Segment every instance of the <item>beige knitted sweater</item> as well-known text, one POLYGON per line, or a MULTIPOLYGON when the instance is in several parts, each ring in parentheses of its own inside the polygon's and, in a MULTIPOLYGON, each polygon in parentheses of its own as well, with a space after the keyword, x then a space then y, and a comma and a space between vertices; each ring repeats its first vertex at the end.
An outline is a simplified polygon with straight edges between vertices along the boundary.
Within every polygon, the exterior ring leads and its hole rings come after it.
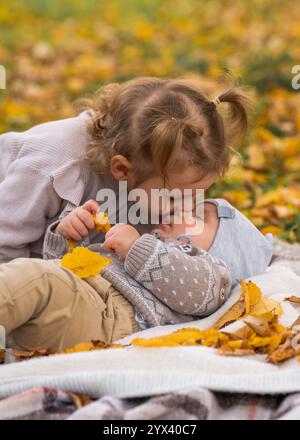
POLYGON ((113 185, 112 177, 97 176, 83 159, 86 147, 89 141, 89 136, 86 125, 90 112, 84 112, 76 117, 41 124, 21 133, 11 132, 0 135, 0 256, 0 263, 6 262, 17 257, 41 257, 44 235, 48 225, 56 220, 62 211, 68 206, 70 210, 88 200, 96 197, 97 191, 101 188, 113 185))

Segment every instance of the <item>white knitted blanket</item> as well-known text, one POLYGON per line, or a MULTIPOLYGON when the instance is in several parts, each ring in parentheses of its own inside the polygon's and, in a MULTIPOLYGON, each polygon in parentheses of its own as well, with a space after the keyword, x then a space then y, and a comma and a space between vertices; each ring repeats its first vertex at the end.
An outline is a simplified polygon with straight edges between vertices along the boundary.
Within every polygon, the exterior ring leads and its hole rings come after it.
MULTIPOLYGON (((300 364, 295 358, 279 366, 266 363, 262 355, 243 357, 222 357, 213 348, 201 347, 150 348, 130 347, 124 349, 116 349, 64 355, 57 355, 6 365, 0 367, 0 399, 37 386, 54 387, 64 390, 87 394, 95 398, 107 395, 122 397, 151 396, 190 387, 202 387, 217 391, 242 392, 263 394, 268 393, 286 393, 300 391, 300 364)), ((300 297, 300 246, 292 247, 278 242, 274 261, 266 274, 250 278, 261 288, 264 295, 280 302, 287 296, 295 295, 300 297)), ((148 337, 164 334, 186 326, 193 326, 203 329, 209 327, 239 298, 241 288, 237 286, 226 304, 211 316, 188 324, 152 328, 123 339, 122 343, 127 343, 134 337, 142 335, 148 337)), ((285 325, 291 325, 296 319, 299 313, 299 307, 282 301, 283 315, 280 321, 285 325)))

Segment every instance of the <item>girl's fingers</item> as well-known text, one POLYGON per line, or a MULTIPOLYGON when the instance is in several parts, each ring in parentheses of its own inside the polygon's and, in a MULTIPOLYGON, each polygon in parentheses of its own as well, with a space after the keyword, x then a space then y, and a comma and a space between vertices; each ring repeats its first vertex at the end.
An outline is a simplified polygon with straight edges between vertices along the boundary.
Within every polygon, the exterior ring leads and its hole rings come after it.
POLYGON ((76 216, 75 216, 70 219, 71 225, 80 236, 80 239, 88 235, 89 231, 82 221, 76 216))
POLYGON ((91 213, 92 214, 96 214, 100 206, 99 205, 95 200, 90 200, 88 201, 82 205, 82 208, 91 213))
POLYGON ((91 230, 95 228, 95 223, 91 213, 84 209, 79 208, 76 212, 76 214, 80 221, 82 221, 87 228, 91 230))
POLYGON ((71 221, 69 221, 64 227, 64 235, 73 240, 77 241, 81 240, 82 237, 81 236, 77 231, 72 225, 71 221))

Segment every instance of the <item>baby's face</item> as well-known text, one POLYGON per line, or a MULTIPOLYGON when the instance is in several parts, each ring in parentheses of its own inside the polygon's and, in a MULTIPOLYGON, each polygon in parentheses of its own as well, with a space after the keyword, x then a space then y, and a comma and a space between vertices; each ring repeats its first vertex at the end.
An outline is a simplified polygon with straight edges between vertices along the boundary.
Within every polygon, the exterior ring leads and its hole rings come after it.
POLYGON ((186 234, 191 237, 193 245, 208 251, 214 240, 218 229, 219 221, 217 214, 216 207, 214 204, 208 202, 203 204, 204 209, 200 216, 195 216, 195 211, 189 215, 183 215, 180 224, 174 216, 171 216, 170 220, 167 225, 162 223, 153 229, 153 232, 158 232, 163 239, 175 239, 182 234, 186 234))

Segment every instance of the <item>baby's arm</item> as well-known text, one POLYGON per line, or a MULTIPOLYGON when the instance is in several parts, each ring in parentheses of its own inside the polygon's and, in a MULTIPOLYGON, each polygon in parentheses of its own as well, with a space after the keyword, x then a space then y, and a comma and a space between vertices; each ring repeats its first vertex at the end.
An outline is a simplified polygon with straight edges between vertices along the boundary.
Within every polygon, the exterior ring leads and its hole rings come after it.
POLYGON ((124 225, 116 225, 106 236, 104 247, 107 251, 115 251, 124 262, 126 272, 174 311, 184 314, 198 316, 208 315, 218 308, 229 297, 231 286, 230 275, 225 263, 213 257, 205 251, 199 251, 199 255, 191 256, 177 248, 168 246, 150 234, 139 235, 132 226, 124 225))
POLYGON ((125 270, 135 279, 171 309, 179 313, 196 316, 202 316, 211 314, 222 305, 229 296, 231 288, 231 282, 230 275, 225 263, 213 257, 205 251, 200 251, 200 255, 191 256, 176 247, 169 247, 151 235, 146 234, 135 241, 128 253, 125 262, 125 270))

